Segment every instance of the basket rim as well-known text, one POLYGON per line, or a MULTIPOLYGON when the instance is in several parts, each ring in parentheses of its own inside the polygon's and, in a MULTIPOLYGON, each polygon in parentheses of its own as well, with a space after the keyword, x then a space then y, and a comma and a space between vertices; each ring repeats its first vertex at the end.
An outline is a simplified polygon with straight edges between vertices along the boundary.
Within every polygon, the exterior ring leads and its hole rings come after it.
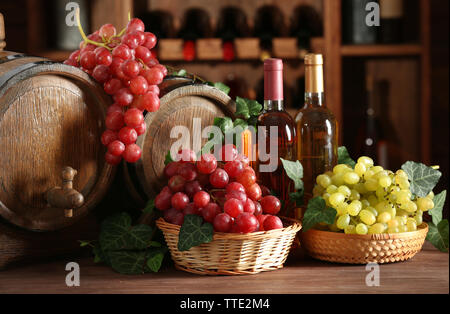
POLYGON ((418 230, 415 231, 400 233, 371 234, 362 235, 356 234, 347 234, 338 232, 326 231, 314 229, 310 229, 304 233, 304 235, 313 236, 319 236, 337 239, 349 240, 352 239, 372 241, 383 240, 403 239, 407 239, 411 238, 415 236, 421 236, 425 237, 428 232, 429 228, 427 223, 423 222, 422 224, 418 226, 418 230))
MULTIPOLYGON (((272 230, 268 231, 262 231, 245 234, 231 233, 226 233, 214 232, 213 240, 253 240, 253 239, 261 236, 270 238, 279 236, 286 233, 296 233, 301 230, 302 226, 301 222, 295 219, 284 217, 280 217, 280 219, 290 222, 288 226, 281 229, 272 230)), ((162 231, 177 234, 180 232, 181 226, 169 223, 165 221, 163 217, 156 220, 156 224, 162 231)))

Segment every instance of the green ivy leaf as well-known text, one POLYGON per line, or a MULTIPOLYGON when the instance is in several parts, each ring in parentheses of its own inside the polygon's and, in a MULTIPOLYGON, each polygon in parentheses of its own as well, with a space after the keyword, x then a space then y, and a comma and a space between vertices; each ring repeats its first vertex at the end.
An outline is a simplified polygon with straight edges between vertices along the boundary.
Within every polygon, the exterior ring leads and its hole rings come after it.
POLYGON ((433 209, 429 210, 429 213, 432 217, 432 222, 437 226, 442 219, 442 213, 446 198, 447 191, 445 190, 440 193, 436 195, 435 196, 433 200, 434 204, 435 205, 433 209))
POLYGON ((172 162, 174 161, 171 155, 171 153, 169 150, 167 154, 166 153, 164 164, 167 165, 172 162))
POLYGON ((233 123, 234 128, 238 127, 238 126, 242 128, 244 130, 246 130, 248 126, 248 123, 244 120, 240 119, 236 119, 233 123))
POLYGON ((193 247, 200 245, 204 243, 210 243, 213 239, 213 226, 209 223, 203 223, 203 219, 196 215, 185 215, 184 222, 180 230, 179 236, 178 247, 178 251, 186 251, 193 247))
POLYGON ((149 253, 149 256, 147 261, 146 264, 149 270, 153 272, 158 272, 161 267, 164 258, 165 252, 165 250, 159 249, 155 250, 154 250, 149 253))
POLYGON ((325 201, 321 196, 311 199, 309 202, 303 218, 303 232, 305 232, 319 223, 325 223, 330 225, 334 223, 337 212, 335 209, 327 206, 325 201))
POLYGON ((338 148, 338 164, 345 164, 353 168, 355 167, 356 163, 350 156, 346 147, 344 146, 338 148))
POLYGON ((148 255, 146 251, 113 251, 108 253, 112 268, 119 273, 129 275, 143 274, 145 272, 145 268, 147 259, 147 255, 148 255))
POLYGON ((214 87, 222 91, 223 92, 228 95, 230 91, 230 87, 229 87, 226 85, 220 82, 217 82, 213 84, 214 87))
POLYGON ((247 101, 246 99, 240 97, 236 97, 236 110, 235 115, 244 118, 242 119, 248 120, 250 117, 250 113, 247 101))
POLYGON ((106 265, 110 265, 110 261, 108 255, 101 249, 100 245, 96 245, 93 249, 94 259, 94 263, 98 263, 102 262, 108 264, 106 265))
POLYGON ((281 158, 282 163, 288 177, 294 181, 295 186, 295 190, 303 190, 304 185, 302 180, 303 176, 303 169, 302 164, 298 160, 294 162, 292 161, 285 160, 281 158))
POLYGON ((161 243, 155 241, 151 241, 149 244, 149 247, 155 247, 157 248, 162 247, 161 243))
POLYGON ((183 77, 187 77, 187 71, 185 69, 181 69, 178 71, 174 71, 172 72, 172 76, 183 77))
POLYGON ((449 246, 449 226, 448 221, 449 220, 445 219, 441 221, 440 221, 438 225, 437 226, 432 223, 429 224, 429 230, 426 239, 442 252, 448 252, 449 246))
POLYGON ((143 211, 144 214, 148 214, 150 215, 154 212, 155 204, 154 200, 152 199, 148 201, 143 211))
POLYGON ((425 165, 421 163, 411 162, 413 161, 409 161, 403 164, 401 168, 405 171, 408 176, 410 183, 410 187, 411 193, 420 197, 425 197, 431 192, 438 182, 442 174, 441 172, 425 165))
POLYGON ((144 225, 131 226, 131 217, 126 213, 122 213, 108 218, 102 223, 99 241, 101 247, 103 251, 128 250, 139 250, 147 248, 151 240, 152 234, 152 229, 150 226, 144 225))
POLYGON ((303 206, 304 202, 304 193, 303 188, 302 190, 295 192, 289 194, 289 197, 292 202, 295 202, 296 206, 299 207, 303 206))
POLYGON ((262 105, 255 100, 248 100, 247 103, 250 116, 259 116, 259 115, 261 112, 263 107, 262 106, 262 105))
POLYGON ((231 118, 229 117, 217 117, 215 118, 214 119, 214 125, 220 128, 223 133, 225 134, 232 130, 233 128, 233 122, 231 118))

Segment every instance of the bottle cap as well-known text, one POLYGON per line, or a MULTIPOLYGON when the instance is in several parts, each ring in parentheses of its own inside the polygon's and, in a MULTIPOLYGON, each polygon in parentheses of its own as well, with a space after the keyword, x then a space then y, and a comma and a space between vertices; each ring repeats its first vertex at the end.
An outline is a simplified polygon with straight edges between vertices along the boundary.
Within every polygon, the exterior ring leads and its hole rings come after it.
POLYGON ((276 101, 284 99, 283 90, 283 63, 281 59, 269 58, 264 61, 264 88, 265 100, 272 100, 276 101))
POLYGON ((323 65, 323 58, 322 54, 307 54, 304 59, 305 65, 323 65))
POLYGON ((273 58, 269 58, 264 60, 264 71, 283 71, 283 61, 280 59, 273 58))

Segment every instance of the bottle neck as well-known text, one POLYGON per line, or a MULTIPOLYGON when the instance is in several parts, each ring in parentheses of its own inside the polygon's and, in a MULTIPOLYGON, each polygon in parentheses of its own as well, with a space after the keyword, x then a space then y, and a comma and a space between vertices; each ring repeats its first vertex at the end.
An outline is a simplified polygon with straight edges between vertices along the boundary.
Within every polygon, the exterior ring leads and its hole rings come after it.
POLYGON ((319 65, 305 65, 305 107, 320 107, 324 105, 324 88, 323 71, 323 67, 320 63, 319 65))
POLYGON ((324 94, 323 92, 317 93, 306 92, 305 95, 305 107, 320 107, 324 106, 324 94))
POLYGON ((284 111, 284 101, 282 100, 265 100, 264 103, 264 110, 267 111, 284 111))

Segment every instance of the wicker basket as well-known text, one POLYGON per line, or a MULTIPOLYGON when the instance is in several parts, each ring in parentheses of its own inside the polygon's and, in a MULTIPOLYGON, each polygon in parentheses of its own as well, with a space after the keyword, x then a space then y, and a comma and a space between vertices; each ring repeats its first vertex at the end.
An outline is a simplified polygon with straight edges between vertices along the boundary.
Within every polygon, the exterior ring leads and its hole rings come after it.
POLYGON ((212 242, 195 247, 181 253, 178 249, 178 238, 180 226, 165 222, 161 217, 156 222, 157 226, 162 230, 176 267, 181 270, 197 274, 206 275, 236 275, 255 274, 260 272, 278 269, 282 267, 287 258, 296 234, 301 228, 301 224, 297 221, 284 218, 285 228, 266 232, 259 232, 247 234, 215 233, 212 242))
POLYGON ((375 262, 380 264, 396 262, 408 260, 420 251, 425 240, 428 230, 428 225, 424 223, 419 226, 417 231, 395 234, 355 235, 315 230, 309 230, 302 235, 302 244, 310 256, 317 259, 331 262, 355 264, 366 264, 371 262, 375 262))

